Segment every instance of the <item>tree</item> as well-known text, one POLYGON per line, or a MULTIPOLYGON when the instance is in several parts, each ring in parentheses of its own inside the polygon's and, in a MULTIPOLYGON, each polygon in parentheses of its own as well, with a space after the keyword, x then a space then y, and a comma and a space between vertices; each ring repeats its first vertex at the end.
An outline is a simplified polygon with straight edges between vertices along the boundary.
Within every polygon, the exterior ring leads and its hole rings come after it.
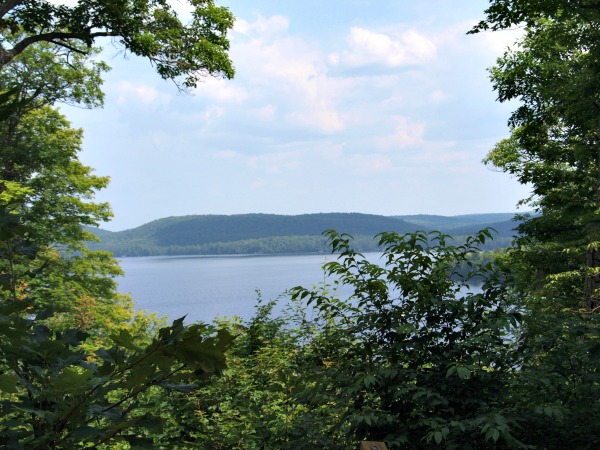
POLYGON ((231 341, 230 333, 200 324, 184 327, 182 318, 152 334, 155 319, 144 317, 133 322, 132 300, 117 293, 114 277, 121 273, 116 262, 107 252, 87 250, 83 242, 93 236, 84 229, 110 217, 109 205, 93 202, 93 194, 109 182, 78 161, 82 131, 74 129, 53 106, 60 101, 91 107, 102 104, 101 73, 108 68, 91 57, 98 51, 91 46, 98 37, 114 37, 129 51, 150 58, 161 76, 190 87, 207 74, 231 77, 234 71, 227 56, 227 31, 233 24, 232 14, 208 1, 192 0, 193 21, 184 27, 167 1, 81 1, 71 8, 42 0, 0 0, 0 343, 0 446, 11 448, 70 448, 109 445, 124 441, 133 447, 152 445, 148 435, 159 428, 165 417, 152 401, 156 389, 192 392, 198 380, 225 368, 224 352, 231 341))
POLYGON ((63 449, 120 442, 146 446, 153 441, 142 436, 150 430, 159 427, 164 418, 161 412, 153 408, 152 397, 147 394, 158 388, 190 392, 197 380, 224 368, 224 351, 232 339, 229 333, 199 324, 185 328, 181 318, 148 339, 148 329, 142 329, 144 337, 135 336, 123 325, 131 319, 130 305, 125 305, 123 315, 119 313, 113 277, 118 269, 113 258, 104 252, 86 252, 82 246, 80 225, 95 214, 77 199, 78 189, 85 193, 94 183, 85 182, 86 171, 81 171, 69 139, 77 136, 53 110, 47 107, 27 114, 39 113, 65 133, 45 130, 38 136, 39 128, 29 130, 43 141, 31 148, 43 153, 32 159, 39 165, 30 167, 22 175, 26 185, 16 181, 0 180, 0 410, 0 445, 8 448, 63 449), (90 332, 94 332, 103 346, 89 346, 90 332), (81 255, 65 255, 64 250, 81 248, 81 255), (66 184, 55 186, 55 176, 66 177, 66 184), (72 321, 59 319, 65 310, 71 312, 72 321), (103 300, 103 309, 93 304, 96 298, 103 300), (57 243, 63 243, 62 252, 51 247, 57 243), (98 321, 98 313, 104 316, 104 322, 98 321), (88 304, 77 303, 77 299, 86 300, 88 304), (44 149, 51 156, 43 158, 44 149))
POLYGON ((532 196, 522 202, 534 206, 537 214, 518 227, 524 236, 520 242, 531 263, 536 266, 537 286, 560 274, 570 277, 573 286, 579 286, 581 304, 587 311, 595 311, 600 305, 599 287, 600 267, 600 231, 598 218, 600 213, 600 89, 596 80, 600 73, 600 11, 598 2, 575 2, 565 1, 543 2, 506 2, 494 1, 487 11, 487 21, 482 22, 473 30, 500 29, 524 23, 526 32, 517 50, 507 52, 490 72, 499 101, 520 100, 520 105, 510 118, 511 137, 499 143, 487 158, 487 162, 515 176, 521 183, 532 185, 532 196))
POLYGON ((23 114, 29 109, 34 109, 42 105, 52 105, 58 103, 70 104, 90 108, 102 105, 104 96, 101 90, 102 81, 101 74, 110 69, 102 60, 97 60, 99 49, 95 48, 88 48, 83 45, 79 44, 80 53, 47 43, 41 42, 26 49, 15 59, 0 70, 0 85, 4 91, 12 91, 13 98, 28 101, 23 105, 13 111, 13 118, 23 114))
POLYGON ((490 448, 521 445, 514 435, 519 425, 505 407, 504 401, 509 395, 510 379, 515 368, 509 335, 519 321, 519 313, 512 308, 490 262, 479 265, 469 261, 469 255, 489 238, 489 232, 483 231, 462 245, 451 246, 443 234, 418 232, 413 234, 382 233, 378 239, 383 252, 381 265, 371 263, 353 250, 348 236, 328 232, 333 251, 340 254, 339 260, 325 264, 325 271, 353 290, 349 301, 341 301, 331 292, 298 288, 292 290, 294 298, 304 299, 315 308, 321 319, 321 337, 307 344, 307 361, 302 364, 311 367, 299 396, 306 404, 304 439, 296 443, 297 448, 333 447, 344 441, 342 448, 353 448, 359 440, 382 440, 393 447, 428 448, 490 448), (481 293, 469 286, 475 279, 484 281, 481 293), (459 273, 462 263, 471 267, 464 276, 459 273), (324 422, 325 426, 309 425, 324 422))
MULTIPOLYGON (((256 313, 250 320, 243 322, 235 318, 219 320, 219 327, 224 325, 237 337, 226 353, 228 366, 221 377, 208 379, 200 383, 199 389, 192 393, 177 393, 164 396, 161 402, 162 408, 169 411, 171 421, 157 441, 158 446, 184 450, 195 446, 205 448, 210 441, 210 448, 235 450, 258 449, 300 449, 304 447, 293 439, 293 435, 302 430, 296 422, 307 410, 307 406, 298 401, 294 394, 296 385, 304 382, 313 366, 304 365, 309 348, 305 345, 310 335, 299 330, 291 318, 286 316, 271 317, 271 313, 276 301, 262 303, 259 295, 256 313)), ((298 437, 307 437, 304 433, 298 437)))
POLYGON ((55 311, 54 326, 79 326, 95 336, 105 335, 107 330, 127 324, 133 318, 133 306, 130 298, 118 293, 114 278, 122 274, 117 262, 106 252, 88 250, 83 242, 93 236, 83 228, 110 219, 111 213, 108 204, 92 202, 93 194, 108 183, 108 178, 94 175, 91 169, 78 162, 77 154, 81 146, 82 131, 71 128, 66 118, 48 106, 42 106, 22 114, 16 121, 7 120, 0 123, 1 136, 0 141, 0 177, 4 182, 19 183, 27 192, 17 211, 22 215, 21 222, 28 226, 27 237, 30 242, 35 243, 37 251, 34 259, 16 253, 0 262, 0 270, 8 270, 9 263, 22 295, 27 295, 37 308, 53 307, 55 311))
POLYGON ((82 130, 73 129, 65 117, 49 106, 37 108, 20 116, 18 121, 9 124, 7 120, 0 123, 0 179, 17 182, 32 189, 26 205, 27 216, 32 223, 32 232, 40 245, 74 245, 86 236, 80 225, 96 225, 101 221, 106 221, 112 216, 108 204, 98 204, 90 201, 94 193, 108 184, 108 177, 101 177, 94 175, 92 169, 81 164, 77 158, 82 142, 82 130))
POLYGON ((503 29, 524 24, 525 32, 518 48, 506 52, 490 72, 499 101, 518 100, 520 104, 510 118, 511 136, 499 142, 486 158, 486 162, 516 177, 520 182, 532 186, 532 196, 521 203, 532 205, 536 212, 518 227, 522 235, 503 261, 511 272, 513 289, 525 314, 523 329, 517 334, 519 353, 523 355, 518 379, 514 386, 514 410, 516 415, 526 418, 530 442, 538 442, 544 448, 596 448, 599 444, 600 427, 595 419, 600 413, 600 344, 600 288, 600 111, 600 1, 548 1, 494 0, 486 11, 487 17, 472 32, 503 29))
POLYGON ((101 73, 109 68, 95 59, 99 50, 91 46, 97 38, 108 36, 120 39, 125 47, 154 61, 164 78, 186 77, 183 83, 189 85, 206 74, 233 76, 233 71, 226 54, 228 46, 226 35, 233 22, 231 14, 224 8, 216 7, 212 1, 193 1, 194 18, 190 26, 183 26, 167 1, 117 2, 83 1, 72 7, 56 5, 47 1, 6 1, 0 3, 0 89, 5 107, 0 126, 0 180, 16 182, 31 189, 19 211, 27 222, 29 237, 41 250, 34 261, 21 257, 13 262, 13 270, 20 273, 21 288, 37 299, 38 306, 52 304, 59 311, 65 312, 55 324, 73 323, 73 308, 77 308, 79 319, 86 317, 87 331, 98 334, 103 327, 125 323, 132 318, 132 300, 117 293, 114 278, 122 273, 116 262, 104 252, 88 250, 83 241, 95 239, 84 227, 97 225, 111 216, 109 205, 92 202, 94 193, 108 184, 108 178, 94 175, 92 169, 81 164, 76 157, 81 145, 82 131, 72 129, 66 119, 52 106, 61 102, 89 107, 100 106, 103 101, 101 73), (42 267, 44 276, 30 277, 31 271, 42 267))
MULTIPOLYGON (((231 341, 230 333, 201 325, 183 327, 183 319, 175 321, 172 326, 162 328, 150 342, 144 344, 125 329, 116 330, 104 329, 109 347, 97 348, 91 353, 85 350, 84 343, 89 337, 82 327, 48 327, 47 318, 52 317, 56 309, 51 303, 40 306, 38 299, 47 290, 42 287, 32 288, 23 285, 24 279, 15 268, 24 259, 36 259, 39 248, 28 238, 30 229, 19 209, 19 205, 26 202, 31 189, 7 181, 0 184, 0 250, 3 266, 0 270, 0 438, 0 445, 9 448, 72 448, 90 443, 98 444, 121 441, 137 444, 145 442, 135 430, 159 425, 161 413, 150 408, 151 402, 142 395, 155 387, 185 391, 193 390, 193 381, 205 375, 224 368, 224 351, 231 341)), ((27 282, 42 275, 43 270, 29 270, 27 282)))
POLYGON ((227 54, 228 47, 227 32, 233 25, 233 16, 226 8, 216 6, 212 0, 190 0, 184 3, 192 7, 191 22, 185 26, 168 0, 79 0, 74 6, 58 5, 46 0, 5 0, 0 3, 0 71, 31 47, 44 42, 60 49, 55 52, 64 64, 72 54, 84 54, 91 51, 93 44, 100 38, 107 37, 115 39, 125 50, 149 59, 155 66, 160 76, 166 79, 178 80, 182 78, 180 86, 191 87, 207 75, 219 75, 229 78, 233 76, 234 70, 227 54))

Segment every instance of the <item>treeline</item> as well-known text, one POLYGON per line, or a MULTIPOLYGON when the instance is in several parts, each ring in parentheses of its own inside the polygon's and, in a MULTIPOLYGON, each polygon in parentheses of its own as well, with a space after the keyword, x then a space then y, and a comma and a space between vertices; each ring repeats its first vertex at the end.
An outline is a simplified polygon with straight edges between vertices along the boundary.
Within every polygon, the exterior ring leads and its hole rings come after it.
MULTIPOLYGON (((288 237, 276 237, 228 242, 217 242, 200 245, 178 246, 173 245, 165 246, 160 246, 149 243, 115 243, 108 247, 113 255, 117 257, 157 256, 176 255, 229 255, 262 254, 309 253, 318 253, 327 251, 326 239, 320 236, 290 236, 288 237)), ((102 243, 96 246, 102 247, 102 243)))
MULTIPOLYGON (((486 244, 486 248, 507 247, 512 240, 516 223, 508 220, 486 223, 485 216, 461 216, 461 219, 447 218, 445 222, 436 216, 420 216, 418 218, 428 217, 428 221, 416 220, 411 222, 389 217, 354 213, 326 213, 291 216, 253 214, 226 216, 189 216, 160 219, 130 230, 115 232, 89 228, 101 241, 88 243, 89 249, 101 249, 110 251, 116 256, 198 255, 244 254, 310 253, 328 251, 322 234, 325 230, 334 229, 351 235, 356 239, 355 244, 360 251, 379 251, 373 236, 383 231, 405 233, 420 230, 431 231, 430 227, 439 225, 439 230, 455 236, 458 243, 464 241, 464 237, 486 227, 494 227, 494 240, 486 244)), ((500 215, 489 215, 494 219, 500 215)))
MULTIPOLYGON (((170 246, 159 246, 149 242, 113 242, 109 244, 91 242, 87 244, 90 249, 100 249, 109 250, 115 257, 129 257, 183 255, 235 255, 258 254, 297 254, 330 252, 325 236, 282 236, 229 242, 215 242, 202 245, 170 246)), ((360 252, 376 252, 381 250, 374 236, 353 236, 356 250, 360 252)), ((512 238, 497 236, 482 246, 482 250, 493 250, 510 246, 512 238)), ((465 241, 466 236, 459 236, 453 239, 457 244, 465 241)))

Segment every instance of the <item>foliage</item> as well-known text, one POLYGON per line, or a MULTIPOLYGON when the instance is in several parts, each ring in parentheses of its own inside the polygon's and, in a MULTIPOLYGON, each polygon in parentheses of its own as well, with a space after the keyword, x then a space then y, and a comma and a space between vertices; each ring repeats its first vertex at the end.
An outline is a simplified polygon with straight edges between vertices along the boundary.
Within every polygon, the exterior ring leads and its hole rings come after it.
POLYGON ((503 30, 518 25, 535 26, 539 19, 551 18, 558 21, 570 21, 575 19, 590 23, 598 20, 600 13, 597 8, 599 4, 597 0, 576 1, 566 0, 554 0, 550 1, 542 0, 512 0, 508 2, 504 0, 491 0, 490 5, 485 11, 486 19, 481 21, 470 33, 476 33, 487 30, 503 30))
POLYGON ((473 265, 465 277, 456 272, 457 266, 490 237, 489 231, 483 231, 460 246, 447 245, 447 236, 437 233, 427 234, 419 232, 402 236, 394 233, 384 233, 379 236, 383 251, 383 266, 370 263, 352 249, 348 237, 329 231, 333 251, 340 252, 340 261, 325 264, 326 273, 337 276, 342 284, 352 286, 354 293, 347 303, 318 291, 295 288, 293 296, 307 299, 308 304, 314 305, 329 325, 323 328, 322 347, 318 352, 321 363, 315 367, 302 397, 314 408, 327 403, 341 417, 336 427, 343 427, 356 442, 363 439, 380 440, 395 446, 409 445, 413 448, 486 448, 500 444, 516 447, 520 443, 513 437, 514 419, 507 414, 499 400, 507 395, 510 379, 515 368, 510 349, 510 332, 518 325, 519 313, 511 309, 489 263, 482 266, 473 265), (481 293, 471 290, 469 284, 474 276, 486 279, 481 293))
POLYGON ((70 104, 89 108, 102 106, 104 95, 101 89, 102 82, 101 75, 109 69, 105 62, 97 59, 99 55, 99 49, 86 47, 81 45, 68 49, 48 43, 41 42, 26 49, 17 58, 0 70, 0 86, 11 93, 13 100, 21 102, 20 106, 13 109, 13 119, 21 116, 29 110, 38 108, 43 105, 52 105, 58 103, 70 104))
POLYGON ((233 16, 226 8, 216 6, 212 0, 191 0, 184 3, 192 8, 191 21, 184 25, 169 0, 108 0, 100 2, 93 0, 80 0, 71 6, 43 0, 37 1, 5 0, 0 3, 0 70, 20 56, 29 48, 40 43, 47 43, 58 49, 56 53, 61 65, 67 66, 70 54, 87 53, 99 38, 111 37, 129 52, 147 58, 154 64, 159 75, 165 79, 177 80, 183 77, 182 86, 191 87, 208 75, 221 75, 231 79, 234 70, 227 54, 229 47, 227 32, 233 25, 233 16))
POLYGON ((77 329, 55 332, 42 324, 44 311, 32 316, 21 312, 28 303, 21 301, 18 305, 3 303, 0 317, 3 343, 0 358, 1 373, 0 378, 1 397, 0 444, 10 448, 59 448, 70 449, 108 442, 112 443, 122 441, 138 446, 147 441, 139 437, 139 428, 157 429, 164 419, 160 410, 157 410, 140 395, 155 385, 171 390, 188 391, 195 389, 191 382, 198 377, 224 368, 223 351, 229 341, 229 335, 220 331, 217 337, 210 337, 201 325, 184 328, 181 320, 175 321, 172 326, 163 328, 148 347, 137 347, 132 336, 124 330, 112 337, 116 345, 107 349, 97 349, 92 356, 81 349, 81 345, 86 338, 85 332, 77 329))
MULTIPOLYGON (((27 226, 27 241, 35 244, 35 256, 17 250, 0 262, 0 270, 11 274, 18 283, 19 295, 26 296, 39 309, 52 307, 56 313, 47 323, 52 322, 54 327, 72 327, 76 325, 97 337, 116 327, 121 327, 133 318, 131 299, 117 293, 114 278, 122 274, 115 260, 106 251, 88 251, 82 242, 90 236, 82 227, 108 219, 111 213, 107 204, 92 202, 93 194, 108 183, 108 178, 94 175, 91 169, 78 162, 77 155, 81 145, 81 130, 74 130, 65 118, 49 106, 41 106, 25 113, 15 123, 0 122, 0 130, 6 131, 10 125, 11 133, 2 134, 0 149, 0 180, 21 186, 25 193, 13 212, 19 212, 22 224, 27 226)), ((13 244, 4 242, 9 247, 13 244)))
POLYGON ((598 443, 598 401, 600 340, 597 315, 575 314, 564 307, 565 297, 539 298, 545 309, 532 309, 534 299, 513 296, 511 275, 495 265, 512 261, 510 255, 472 257, 489 236, 485 231, 462 245, 450 245, 440 233, 383 234, 379 237, 385 252, 380 265, 367 261, 352 249, 349 236, 328 233, 334 251, 340 254, 338 261, 325 264, 326 274, 339 281, 332 286, 291 289, 293 308, 280 317, 271 317, 272 302, 258 306, 257 313, 247 324, 232 320, 227 325, 237 339, 227 354, 229 365, 222 378, 208 381, 194 394, 176 393, 160 400, 173 419, 157 443, 176 442, 183 448, 201 448, 209 443, 212 448, 277 448, 286 449, 340 448, 353 449, 363 439, 385 441, 390 448, 563 448, 570 443, 578 448, 595 448, 598 443), (336 297, 340 284, 351 288, 352 296, 347 301, 336 297))
POLYGON ((464 245, 450 246, 443 235, 419 233, 404 235, 388 233, 378 237, 385 251, 382 266, 368 262, 351 249, 348 237, 329 232, 332 251, 340 253, 339 260, 324 265, 327 274, 340 281, 332 286, 292 289, 292 304, 284 315, 272 318, 273 302, 258 305, 256 315, 246 323, 233 320, 225 322, 237 339, 227 353, 228 367, 222 378, 207 380, 195 394, 178 393, 160 397, 161 408, 169 411, 173 420, 156 442, 174 448, 217 448, 238 449, 266 448, 295 449, 335 448, 354 449, 361 439, 384 440, 390 448, 487 448, 520 445, 514 435, 518 423, 505 399, 510 396, 511 384, 518 370, 509 337, 521 316, 507 302, 491 261, 472 259, 473 252, 490 237, 485 231, 464 245), (335 295, 339 283, 352 287, 352 298, 342 301, 335 295), (486 280, 482 293, 466 287, 475 275, 486 280), (462 262, 471 269, 464 277, 458 273, 462 262))
POLYGON ((222 377, 210 379, 203 383, 198 391, 190 394, 180 393, 169 396, 163 403, 163 408, 168 408, 173 421, 157 442, 170 448, 198 448, 231 449, 294 448, 289 446, 290 437, 294 430, 294 421, 300 411, 306 411, 305 407, 299 404, 293 396, 294 387, 301 382, 305 370, 302 366, 300 340, 296 331, 289 327, 290 321, 281 317, 274 318, 270 315, 275 302, 258 303, 256 315, 245 324, 234 318, 219 322, 219 326, 226 325, 237 338, 227 353, 228 368, 224 372, 222 377))
MULTIPOLYGON (((108 183, 108 177, 101 177, 94 175, 92 169, 77 161, 77 153, 81 150, 82 131, 71 128, 69 123, 60 113, 49 107, 41 107, 22 116, 11 137, 3 133, 0 151, 0 178, 11 181, 16 181, 31 188, 33 192, 27 202, 27 213, 37 240, 46 245, 55 244, 72 245, 90 236, 82 230, 81 225, 95 225, 112 217, 108 204, 89 202, 97 190, 104 188, 108 183)), ((4 123, 0 123, 1 130, 4 123)))
MULTIPOLYGON (((27 242, 29 227, 16 212, 15 206, 31 192, 14 182, 3 182, 0 194, 0 227, 1 251, 9 263, 0 273, 0 398, 0 445, 9 448, 60 448, 69 449, 123 441, 135 446, 145 444, 138 430, 159 427, 164 418, 142 394, 156 386, 169 390, 192 391, 195 379, 225 368, 224 352, 232 338, 228 332, 199 324, 189 327, 183 327, 183 319, 176 320, 170 327, 164 327, 147 343, 139 340, 123 327, 106 336, 115 344, 109 348, 95 348, 92 353, 84 349, 88 335, 82 328, 48 327, 48 319, 54 317, 55 311, 51 303, 43 306, 36 298, 44 289, 25 287, 13 263, 19 256, 36 259, 37 248, 27 242)), ((30 270, 29 277, 35 280, 44 270, 30 270)), ((104 332, 110 331, 110 327, 103 327, 104 332)))
POLYGON ((519 376, 513 385, 511 401, 514 415, 522 418, 522 429, 519 434, 523 440, 540 448, 564 448, 593 449, 600 445, 600 425, 596 419, 600 411, 600 319, 598 314, 579 313, 567 306, 574 301, 568 290, 560 294, 528 298, 527 305, 532 311, 526 318, 516 354, 521 362, 519 376))
POLYGON ((475 29, 503 28, 523 22, 528 26, 517 50, 506 52, 491 71, 491 78, 500 101, 519 100, 520 104, 510 118, 511 136, 497 144, 485 161, 511 174, 522 183, 532 186, 532 196, 524 201, 535 207, 538 214, 528 219, 518 228, 524 237, 518 241, 522 249, 514 256, 522 257, 539 279, 535 285, 543 285, 559 274, 570 277, 573 286, 579 286, 581 304, 590 310, 598 306, 597 282, 599 267, 597 243, 600 239, 598 216, 600 209, 600 93, 596 80, 600 70, 600 37, 598 29, 600 18, 595 2, 493 2, 487 11, 488 20, 475 29))
MULTIPOLYGON (((119 267, 107 252, 87 249, 83 240, 93 238, 82 225, 94 226, 111 215, 108 205, 93 203, 93 194, 108 183, 77 160, 82 137, 52 105, 61 101, 92 107, 102 103, 100 75, 107 67, 91 59, 97 37, 113 36, 129 51, 149 58, 163 77, 191 86, 208 73, 232 77, 226 34, 233 20, 229 12, 206 0, 191 0, 193 23, 184 27, 167 0, 106 1, 78 0, 72 7, 44 1, 0 0, 0 342, 0 445, 9 448, 72 448, 89 447, 257 449, 355 448, 360 439, 385 441, 390 448, 597 448, 600 444, 600 315, 600 237, 597 226, 600 207, 600 99, 597 80, 600 58, 598 1, 492 1, 475 32, 523 23, 527 26, 520 48, 505 53, 491 73, 500 101, 518 99, 522 102, 511 118, 511 136, 497 145, 486 160, 534 188, 528 202, 536 211, 520 225, 516 248, 490 256, 480 252, 492 236, 490 229, 451 244, 448 236, 437 232, 383 233, 377 236, 383 263, 374 265, 358 253, 348 234, 326 233, 337 260, 324 265, 325 274, 336 279, 334 286, 291 289, 292 308, 282 317, 272 317, 273 302, 260 303, 251 321, 224 320, 212 327, 200 324, 184 327, 182 318, 164 327, 157 318, 133 313, 130 299, 115 292, 119 267), (350 299, 339 299, 335 291, 341 285, 352 290, 350 299)), ((189 242, 197 249, 281 248, 283 236, 295 236, 294 246, 306 245, 304 228, 334 226, 360 235, 373 233, 373 217, 353 217, 356 228, 345 227, 350 215, 304 217, 299 225, 287 219, 265 228, 265 214, 248 218, 259 235, 244 235, 237 222, 205 216, 226 239, 198 232, 199 219, 166 219, 132 232, 142 251, 157 246, 183 252, 189 242)), ((388 217, 389 230, 408 225, 388 217)))
POLYGON ((528 440, 546 448, 598 448, 599 425, 593 418, 599 415, 600 362, 598 356, 600 290, 599 281, 600 267, 598 218, 600 211, 600 92, 596 81, 600 72, 599 5, 597 1, 574 2, 565 0, 550 1, 492 1, 486 12, 487 18, 472 31, 504 29, 525 24, 525 33, 517 49, 506 52, 490 73, 500 101, 519 100, 520 104, 510 118, 511 136, 497 144, 485 160, 532 187, 532 196, 522 201, 535 207, 537 215, 526 220, 519 228, 522 235, 517 241, 517 246, 499 260, 511 271, 512 289, 526 315, 518 341, 522 360, 514 395, 514 413, 526 418, 528 440))
POLYGON ((160 390, 192 392, 199 380, 225 368, 224 353, 233 337, 225 330, 198 324, 184 328, 182 318, 157 330, 161 321, 154 315, 133 314, 131 298, 118 294, 114 278, 122 273, 109 252, 88 250, 83 241, 94 238, 83 226, 95 226, 111 217, 109 206, 92 201, 95 192, 108 184, 108 177, 99 177, 77 159, 83 131, 74 129, 54 107, 58 101, 89 107, 102 105, 101 74, 108 66, 94 59, 98 51, 91 46, 98 36, 118 37, 126 50, 150 58, 163 78, 176 80, 189 87, 208 73, 232 77, 234 71, 225 52, 228 48, 226 33, 234 21, 226 9, 216 7, 211 1, 193 1, 194 11, 190 26, 182 25, 167 1, 96 2, 83 0, 71 7, 47 1, 0 0, 0 256, 0 446, 8 448, 140 448, 153 441, 146 436, 159 430, 166 418, 152 401, 160 390))

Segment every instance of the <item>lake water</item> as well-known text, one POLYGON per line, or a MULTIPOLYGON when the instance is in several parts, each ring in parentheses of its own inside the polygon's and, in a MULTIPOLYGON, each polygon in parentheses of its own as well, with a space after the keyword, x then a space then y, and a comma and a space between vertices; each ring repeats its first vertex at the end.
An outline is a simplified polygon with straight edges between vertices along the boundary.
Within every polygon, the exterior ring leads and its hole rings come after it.
MULTIPOLYGON (((238 316, 248 320, 253 314, 257 299, 256 290, 260 290, 263 299, 268 300, 277 298, 290 288, 300 285, 308 288, 331 281, 326 280, 321 268, 324 263, 335 260, 336 255, 314 255, 256 256, 222 256, 146 257, 124 258, 119 261, 126 275, 118 280, 120 292, 131 293, 138 308, 168 316, 172 320, 185 315, 187 323, 198 321, 210 322, 217 316, 238 316)), ((375 253, 365 255, 370 261, 377 262, 380 254, 375 253)))

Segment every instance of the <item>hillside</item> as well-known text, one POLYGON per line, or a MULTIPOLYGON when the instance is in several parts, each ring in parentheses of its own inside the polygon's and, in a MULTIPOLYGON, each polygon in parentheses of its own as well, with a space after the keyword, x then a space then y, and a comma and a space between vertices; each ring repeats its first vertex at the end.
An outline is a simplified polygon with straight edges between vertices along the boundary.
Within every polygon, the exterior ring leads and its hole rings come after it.
POLYGON ((99 229, 91 230, 101 239, 101 243, 90 243, 90 248, 100 248, 110 250, 116 256, 178 255, 191 254, 235 254, 328 252, 322 232, 328 229, 334 229, 341 233, 347 233, 355 237, 356 247, 361 251, 378 250, 373 237, 382 231, 395 231, 399 233, 408 233, 420 229, 431 230, 436 229, 457 236, 471 234, 484 227, 491 226, 499 232, 494 246, 507 246, 512 233, 513 221, 494 222, 511 215, 505 214, 448 217, 438 216, 397 216, 391 217, 354 213, 321 213, 290 216, 268 214, 220 215, 204 215, 173 217, 156 220, 136 228, 119 232, 111 232, 99 229), (484 216, 489 216, 487 223, 484 216))
POLYGON ((486 214, 472 214, 452 216, 428 215, 423 214, 417 215, 406 215, 392 216, 395 218, 413 224, 420 226, 424 229, 429 230, 437 230, 446 233, 455 234, 470 234, 484 227, 494 227, 502 236, 506 232, 500 233, 496 226, 506 231, 508 225, 508 230, 512 231, 516 224, 512 219, 516 215, 513 213, 488 213, 486 214))

